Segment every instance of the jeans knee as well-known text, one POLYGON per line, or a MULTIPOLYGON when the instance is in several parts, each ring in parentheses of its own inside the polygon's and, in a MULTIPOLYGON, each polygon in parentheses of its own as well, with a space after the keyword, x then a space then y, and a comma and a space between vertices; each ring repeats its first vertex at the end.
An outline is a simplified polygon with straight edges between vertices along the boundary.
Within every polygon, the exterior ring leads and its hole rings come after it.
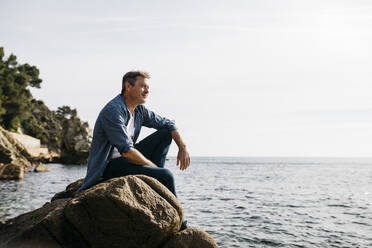
POLYGON ((163 140, 169 143, 170 144, 172 140, 171 132, 168 129, 164 128, 163 129, 159 129, 158 131, 163 140))
POLYGON ((173 182, 174 181, 174 177, 172 172, 168 169, 164 169, 163 172, 163 176, 165 180, 169 182, 173 182))

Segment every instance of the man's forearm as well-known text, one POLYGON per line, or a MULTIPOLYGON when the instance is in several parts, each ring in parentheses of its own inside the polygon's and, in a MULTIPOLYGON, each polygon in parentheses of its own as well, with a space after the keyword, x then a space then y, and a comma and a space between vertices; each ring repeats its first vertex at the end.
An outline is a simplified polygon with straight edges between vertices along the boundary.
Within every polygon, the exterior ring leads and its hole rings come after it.
POLYGON ((177 165, 180 165, 180 169, 183 170, 185 170, 190 164, 190 157, 185 144, 182 139, 178 131, 176 130, 172 131, 171 130, 171 134, 173 139, 176 143, 177 144, 179 149, 177 157, 177 165))
POLYGON ((186 146, 181 137, 178 131, 177 130, 173 130, 172 132, 171 130, 171 135, 173 139, 179 148, 180 149, 186 149, 186 146))
POLYGON ((155 164, 148 159, 140 152, 136 149, 135 148, 131 148, 127 153, 122 153, 121 155, 127 159, 130 163, 141 165, 146 165, 154 167, 158 167, 155 164))

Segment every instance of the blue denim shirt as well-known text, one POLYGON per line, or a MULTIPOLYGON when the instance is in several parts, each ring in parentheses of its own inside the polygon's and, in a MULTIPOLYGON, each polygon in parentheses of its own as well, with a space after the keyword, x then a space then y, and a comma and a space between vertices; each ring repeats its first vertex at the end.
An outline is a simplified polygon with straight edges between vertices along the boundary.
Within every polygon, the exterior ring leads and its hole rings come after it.
POLYGON ((137 106, 135 110, 134 121, 135 132, 134 133, 133 142, 129 137, 126 129, 130 116, 129 110, 128 110, 123 97, 120 94, 113 99, 101 110, 94 126, 93 137, 88 160, 87 173, 82 185, 77 192, 79 192, 96 184, 100 181, 106 166, 112 154, 114 146, 118 149, 119 153, 127 153, 132 148, 138 137, 142 126, 158 129, 167 128, 170 132, 176 129, 174 122, 159 116, 142 105, 137 106))

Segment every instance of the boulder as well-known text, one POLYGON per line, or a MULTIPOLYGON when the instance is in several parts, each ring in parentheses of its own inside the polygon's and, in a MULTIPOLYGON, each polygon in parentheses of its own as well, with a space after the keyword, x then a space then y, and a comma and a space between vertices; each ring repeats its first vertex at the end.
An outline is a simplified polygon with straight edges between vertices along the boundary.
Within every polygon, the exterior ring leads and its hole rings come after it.
POLYGON ((36 164, 34 171, 35 172, 48 172, 50 171, 49 167, 48 169, 45 164, 41 163, 37 165, 36 164))
POLYGON ((68 220, 81 234, 88 243, 98 247, 158 247, 172 234, 179 230, 183 216, 183 211, 177 199, 168 189, 155 179, 145 176, 138 175, 115 178, 99 184, 75 196, 65 208, 64 214, 68 220))
POLYGON ((20 164, 26 167, 30 164, 29 160, 33 160, 31 155, 28 152, 24 145, 21 143, 11 135, 11 133, 0 126, 0 163, 8 164, 16 160, 17 160, 17 164, 20 164))
POLYGON ((188 228, 186 229, 171 236, 172 237, 168 240, 163 248, 218 248, 218 246, 211 236, 209 234, 202 230, 197 228, 188 228))
POLYGON ((4 164, 1 163, 0 166, 0 179, 23 179, 24 175, 24 168, 21 164, 17 164, 17 162, 13 161, 12 163, 4 164))
POLYGON ((0 247, 15 248, 39 248, 47 247, 51 248, 72 247, 89 247, 75 228, 66 221, 63 212, 65 207, 69 201, 69 197, 64 199, 60 199, 51 203, 47 203, 42 207, 29 213, 23 214, 15 218, 3 222, 0 226, 0 247))
POLYGON ((85 179, 82 178, 68 185, 65 190, 54 195, 52 199, 50 200, 53 201, 59 199, 67 198, 71 198, 75 196, 76 192, 80 187, 85 179))
POLYGON ((168 189, 155 179, 141 175, 115 178, 98 184, 78 194, 74 192, 82 183, 81 179, 67 187, 65 191, 55 195, 53 201, 36 210, 5 221, 0 224, 0 247, 122 247, 162 247, 167 240, 179 231, 183 214, 183 210, 177 199, 168 189))
POLYGON ((27 150, 24 145, 12 136, 11 133, 0 126, 0 165, 0 179, 22 179, 24 175, 24 172, 30 170, 32 166, 38 164, 37 160, 31 156, 31 155, 27 150))

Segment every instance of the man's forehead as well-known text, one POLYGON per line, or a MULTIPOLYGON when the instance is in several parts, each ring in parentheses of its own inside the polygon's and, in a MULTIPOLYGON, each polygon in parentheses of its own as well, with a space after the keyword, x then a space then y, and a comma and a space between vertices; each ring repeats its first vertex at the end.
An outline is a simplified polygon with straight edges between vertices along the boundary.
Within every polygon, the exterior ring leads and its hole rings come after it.
POLYGON ((139 81, 137 82, 148 85, 148 79, 142 76, 137 76, 137 80, 135 81, 139 81))
POLYGON ((146 78, 140 75, 136 77, 136 80, 144 81, 148 80, 146 78))

